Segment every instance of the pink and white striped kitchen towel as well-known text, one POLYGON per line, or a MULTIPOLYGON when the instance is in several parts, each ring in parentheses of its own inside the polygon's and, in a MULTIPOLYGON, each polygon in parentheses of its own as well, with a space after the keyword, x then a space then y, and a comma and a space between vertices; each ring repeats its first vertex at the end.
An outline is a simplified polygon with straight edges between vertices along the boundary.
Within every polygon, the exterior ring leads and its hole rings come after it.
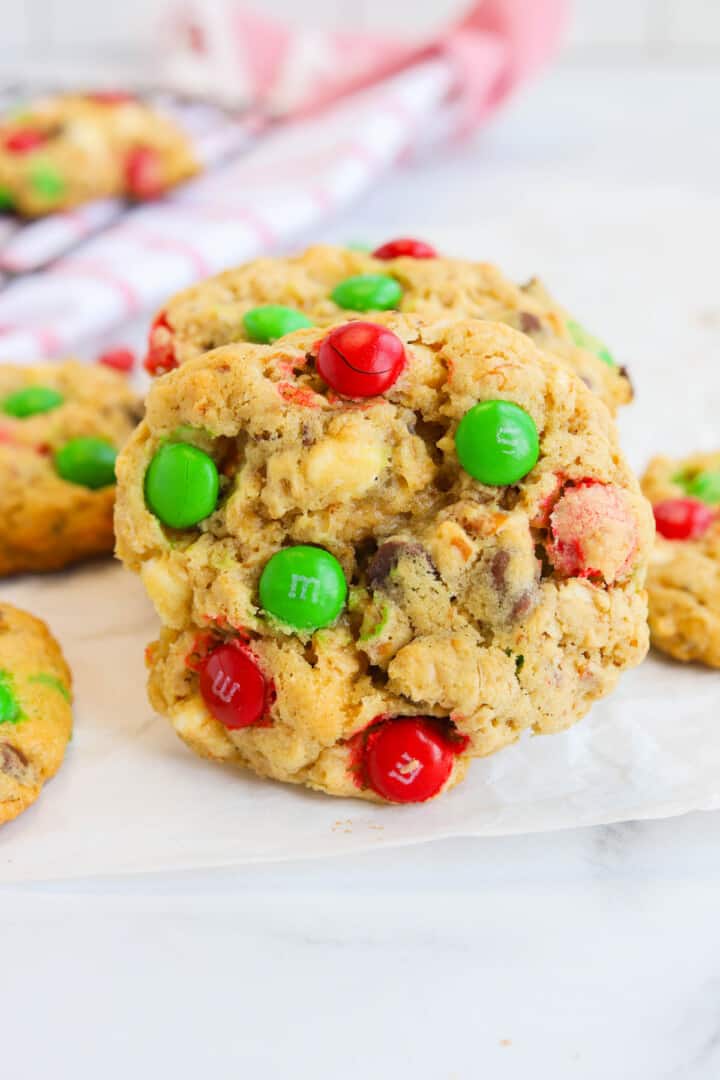
POLYGON ((254 109, 265 120, 253 149, 180 188, 157 203, 135 209, 37 274, 17 277, 0 290, 0 358, 22 360, 65 353, 158 305, 172 292, 210 274, 279 245, 346 205, 372 184, 403 154, 427 142, 428 136, 448 138, 475 126, 549 55, 559 35, 566 0, 484 0, 435 40, 410 47, 375 37, 297 32, 248 13, 228 0, 190 0, 177 15, 167 73, 176 87, 254 109))

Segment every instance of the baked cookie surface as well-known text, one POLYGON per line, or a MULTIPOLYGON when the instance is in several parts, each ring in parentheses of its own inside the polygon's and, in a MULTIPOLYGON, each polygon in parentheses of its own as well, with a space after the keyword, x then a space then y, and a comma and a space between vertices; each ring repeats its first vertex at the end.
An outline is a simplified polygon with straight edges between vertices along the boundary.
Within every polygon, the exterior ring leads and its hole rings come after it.
POLYGON ((153 198, 199 171, 189 139, 172 119, 127 94, 107 92, 83 95, 58 95, 33 104, 20 114, 5 118, 0 124, 0 209, 10 210, 27 217, 37 217, 103 197, 121 195, 136 199, 153 198))
POLYGON ((45 782, 55 774, 61 765, 72 729, 71 674, 58 644, 42 620, 0 601, 0 825, 14 818, 35 801, 45 782))
POLYGON ((298 317, 321 328, 345 316, 359 318, 380 308, 391 308, 432 321, 468 317, 503 322, 529 335, 539 347, 554 354, 561 363, 578 374, 612 411, 632 400, 632 387, 625 370, 617 365, 605 347, 565 313, 536 279, 518 287, 492 265, 450 258, 401 256, 381 258, 346 248, 318 245, 290 258, 265 257, 215 276, 174 296, 165 306, 151 328, 146 366, 153 373, 162 373, 212 348, 241 340, 269 341, 300 326, 298 317), (267 306, 276 309, 263 318, 267 306))
POLYGON ((68 361, 30 366, 0 365, 0 576, 25 571, 55 570, 90 556, 112 552, 114 541, 112 518, 115 491, 114 458, 142 415, 141 401, 123 376, 105 367, 68 361))
POLYGON ((659 456, 651 462, 642 480, 643 490, 654 506, 657 528, 657 536, 648 572, 649 616, 652 642, 656 647, 681 661, 697 661, 713 667, 720 667, 720 452, 694 455, 679 461, 659 456))
POLYGON ((194 750, 207 757, 249 767, 259 774, 341 795, 398 802, 423 801, 459 781, 470 758, 490 754, 517 740, 523 730, 554 733, 573 724, 647 651, 645 572, 652 535, 651 511, 623 458, 609 411, 569 370, 537 349, 528 337, 502 324, 469 320, 431 325, 411 316, 388 313, 328 330, 302 329, 269 346, 237 343, 190 360, 152 385, 145 418, 118 459, 117 551, 128 567, 140 572, 163 624, 160 638, 148 648, 150 700, 194 750))

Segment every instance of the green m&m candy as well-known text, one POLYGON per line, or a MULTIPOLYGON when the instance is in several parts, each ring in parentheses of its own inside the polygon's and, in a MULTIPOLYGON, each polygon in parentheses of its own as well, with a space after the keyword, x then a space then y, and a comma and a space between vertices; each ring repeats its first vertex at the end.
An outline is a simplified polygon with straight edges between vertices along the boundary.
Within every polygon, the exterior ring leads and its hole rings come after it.
POLYGON ((209 516, 215 510, 219 489, 219 478, 217 468, 212 458, 200 449, 184 443, 163 445, 155 454, 145 474, 145 496, 148 507, 164 525, 180 529, 192 526, 209 516))
POLYGON ((14 200, 10 191, 6 188, 0 186, 0 211, 8 211, 13 209, 14 205, 14 200))
POLYGON ((584 329, 579 323, 574 320, 567 320, 567 327, 572 339, 575 344, 592 352, 600 359, 607 364, 614 367, 617 365, 612 355, 604 343, 584 329))
POLYGON ((17 723, 21 718, 21 710, 18 702, 13 690, 11 677, 5 672, 0 672, 0 724, 7 723, 17 723))
POLYGON ((54 459, 57 472, 65 481, 95 490, 115 484, 115 464, 117 452, 114 446, 106 440, 95 437, 77 437, 70 440, 55 452, 54 459))
POLYGON ((284 624, 295 628, 313 630, 326 626, 334 621, 343 608, 347 593, 347 585, 341 566, 336 558, 323 549, 307 545, 299 545, 278 551, 267 563, 260 578, 259 589, 260 600, 264 609, 284 624))
POLYGON ((704 471, 683 482, 686 492, 705 503, 712 505, 720 503, 720 471, 704 471))
POLYGON ((465 414, 458 427, 455 437, 456 450, 462 467, 479 482, 496 487, 515 483, 527 474, 536 464, 539 454, 539 440, 536 426, 531 416, 519 406, 511 402, 500 400, 479 402, 465 414))
POLYGON ((290 307, 279 305, 264 305, 249 310, 243 317, 243 325, 250 341, 257 343, 270 344, 279 338, 296 330, 313 326, 311 321, 305 314, 290 307))
POLYGON ((50 201, 60 198, 66 190, 66 183, 60 174, 50 164, 40 163, 33 168, 30 177, 30 181, 34 191, 39 195, 50 201))
POLYGON ((2 411, 6 414, 18 418, 25 418, 50 411, 62 404, 64 400, 63 395, 53 388, 40 386, 29 386, 16 391, 8 396, 2 403, 2 411))
POLYGON ((378 274, 363 274, 348 278, 341 282, 332 290, 331 298, 339 306, 346 309, 358 311, 385 310, 396 308, 400 302, 403 290, 398 281, 388 275, 378 274))

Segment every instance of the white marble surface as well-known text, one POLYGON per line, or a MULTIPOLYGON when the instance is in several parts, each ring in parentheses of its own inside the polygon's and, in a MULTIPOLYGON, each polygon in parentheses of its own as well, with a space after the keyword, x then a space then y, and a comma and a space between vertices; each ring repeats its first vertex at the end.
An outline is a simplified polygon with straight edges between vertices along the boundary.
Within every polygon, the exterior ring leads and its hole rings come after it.
MULTIPOLYGON (((0 889, 0 1074, 20 1080, 40 1077, 214 1077, 412 1080, 607 1080, 714 1080, 720 1073, 720 852, 720 815, 711 814, 526 837, 449 841, 362 856, 211 872, 0 889)), ((471 147, 450 151, 428 166, 404 171, 325 231, 328 238, 374 240, 403 230, 456 232, 459 248, 483 250, 519 273, 538 267, 628 355, 651 344, 673 408, 689 408, 706 393, 720 394, 720 380, 696 376, 717 363, 720 313, 717 290, 718 186, 720 167, 715 130, 720 71, 612 71, 558 72, 518 103, 471 147), (663 314, 678 305, 687 309, 689 335, 664 333, 663 314), (626 218, 624 193, 643 196, 648 210, 641 229, 626 218)), ((635 413, 664 439, 672 408, 662 418, 635 413)), ((642 450, 629 417, 624 430, 631 452, 642 450)))

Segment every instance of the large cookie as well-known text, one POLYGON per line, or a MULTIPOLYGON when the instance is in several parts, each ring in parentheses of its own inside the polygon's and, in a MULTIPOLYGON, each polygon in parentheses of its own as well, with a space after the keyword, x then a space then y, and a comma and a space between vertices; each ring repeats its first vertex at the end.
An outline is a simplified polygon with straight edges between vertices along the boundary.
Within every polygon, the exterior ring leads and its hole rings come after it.
POLYGON ((72 731, 71 675, 58 644, 42 621, 6 603, 0 603, 0 825, 14 818, 36 800, 44 783, 56 773, 62 763, 66 747, 72 731))
POLYGON ((653 645, 679 660, 700 662, 720 668, 720 452, 694 455, 683 460, 658 457, 651 462, 642 480, 643 490, 654 506, 658 536, 651 557, 648 580, 651 637, 653 645))
POLYGON ((632 398, 632 388, 625 369, 618 366, 606 348, 558 306, 536 278, 524 286, 516 286, 491 264, 436 257, 391 256, 396 249, 392 245, 378 250, 382 259, 351 249, 319 245, 291 258, 263 258, 215 276, 173 297, 153 322, 146 365, 152 373, 162 373, 214 347, 242 340, 271 341, 286 332, 311 323, 323 327, 343 316, 364 317, 364 312, 393 308, 434 320, 463 317, 490 319, 507 324, 531 336, 537 345, 550 352, 600 396, 613 412, 632 398))
POLYGON ((413 317, 386 314, 369 323, 342 324, 330 333, 309 329, 291 334, 272 346, 236 344, 196 358, 153 384, 145 418, 118 461, 117 552, 141 576, 163 622, 160 639, 148 648, 151 701, 197 753, 249 767, 260 774, 342 795, 421 802, 458 781, 470 757, 488 755, 517 740, 523 731, 554 732, 570 726, 615 685, 619 672, 641 661, 647 649, 645 573, 652 533, 651 511, 623 458, 610 412, 574 375, 509 326, 476 320, 428 325, 413 317))
POLYGON ((192 175, 199 169, 189 139, 172 120, 127 93, 105 93, 55 96, 33 104, 18 115, 5 118, 0 128, 0 207, 32 218, 106 196, 123 195, 137 199, 152 198, 192 175))
POLYGON ((124 377, 108 368, 70 361, 29 366, 0 365, 0 576, 25 571, 54 570, 94 555, 113 551, 114 461, 119 447, 125 442, 142 413, 141 402, 124 377))

